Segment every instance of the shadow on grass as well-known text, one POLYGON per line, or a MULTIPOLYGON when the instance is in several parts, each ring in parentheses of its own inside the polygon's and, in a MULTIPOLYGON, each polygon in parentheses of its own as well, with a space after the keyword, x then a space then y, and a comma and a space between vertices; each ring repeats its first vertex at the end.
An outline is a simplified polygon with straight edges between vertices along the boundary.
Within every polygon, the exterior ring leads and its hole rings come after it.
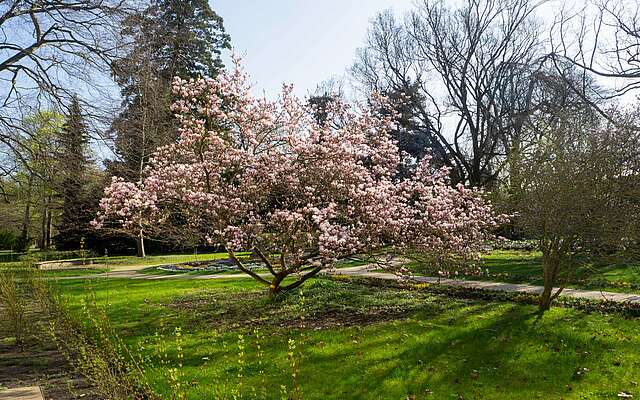
MULTIPOLYGON (((368 398, 395 399, 408 397, 446 399, 459 397, 488 399, 521 398, 569 398, 586 393, 595 398, 615 396, 640 375, 637 320, 626 320, 614 316, 588 315, 569 309, 552 309, 536 324, 536 306, 468 300, 454 300, 425 293, 367 286, 319 279, 305 286, 305 331, 297 329, 300 323, 299 294, 295 292, 271 302, 263 296, 260 286, 248 280, 207 282, 197 281, 121 281, 92 283, 98 302, 111 304, 107 310, 114 325, 132 346, 155 361, 148 371, 159 391, 171 391, 159 377, 181 359, 184 379, 194 383, 187 398, 210 399, 216 385, 234 386, 242 374, 245 387, 265 387, 270 394, 279 393, 280 385, 290 386, 292 380, 288 344, 289 339, 304 343, 300 379, 304 399, 357 399, 368 398), (371 315, 382 310, 400 312, 364 322, 322 325, 323 320, 344 321, 359 315, 371 315), (176 325, 182 328, 181 357, 171 332, 176 325), (240 333, 244 339, 243 364, 238 361, 240 333), (257 341, 252 331, 256 326, 262 338, 257 341), (261 315, 267 318, 256 325, 253 320, 261 315), (164 351, 167 363, 159 362, 164 351), (158 331, 164 336, 154 342, 158 331), (144 348, 134 347, 146 340, 144 348)), ((67 292, 81 297, 84 289, 78 284, 65 283, 67 292)))

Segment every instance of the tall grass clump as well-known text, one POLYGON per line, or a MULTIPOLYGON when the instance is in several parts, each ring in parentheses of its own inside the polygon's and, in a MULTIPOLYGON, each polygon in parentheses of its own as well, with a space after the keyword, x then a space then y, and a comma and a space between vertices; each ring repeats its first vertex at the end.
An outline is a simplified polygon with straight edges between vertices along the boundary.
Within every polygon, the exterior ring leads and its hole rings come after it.
POLYGON ((15 342, 23 351, 28 333, 27 310, 25 300, 20 287, 17 274, 8 270, 0 270, 0 320, 6 321, 9 336, 15 338, 15 342))

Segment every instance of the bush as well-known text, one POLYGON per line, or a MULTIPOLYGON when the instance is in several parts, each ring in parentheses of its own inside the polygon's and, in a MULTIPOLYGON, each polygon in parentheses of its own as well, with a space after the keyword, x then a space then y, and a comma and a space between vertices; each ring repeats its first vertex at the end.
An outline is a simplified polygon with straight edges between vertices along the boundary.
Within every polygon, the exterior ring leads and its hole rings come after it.
POLYGON ((24 350, 24 346, 28 330, 28 326, 26 314, 25 302, 21 295, 16 276, 10 273, 0 271, 0 307, 2 310, 1 316, 6 319, 9 327, 9 334, 14 337, 17 345, 24 350))
POLYGON ((12 232, 7 230, 0 230, 0 250, 11 250, 16 248, 17 243, 18 239, 16 235, 12 232))

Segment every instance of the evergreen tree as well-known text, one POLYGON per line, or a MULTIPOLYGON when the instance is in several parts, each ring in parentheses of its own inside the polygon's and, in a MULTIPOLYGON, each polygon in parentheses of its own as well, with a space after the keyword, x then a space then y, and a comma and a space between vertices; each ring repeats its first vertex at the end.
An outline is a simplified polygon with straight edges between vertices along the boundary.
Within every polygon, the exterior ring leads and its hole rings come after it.
POLYGON ((413 175, 413 170, 418 161, 427 155, 431 155, 433 164, 439 167, 445 165, 446 152, 435 137, 436 127, 426 124, 416 115, 419 109, 416 104, 424 100, 418 90, 418 85, 414 83, 398 90, 390 89, 384 93, 390 100, 396 114, 396 128, 392 130, 391 135, 397 141, 399 149, 403 156, 403 164, 399 171, 400 177, 407 177, 413 175))
POLYGON ((132 39, 133 44, 128 54, 113 65, 114 75, 121 88, 123 99, 123 110, 111 127, 115 137, 115 147, 119 160, 110 164, 109 168, 114 174, 134 180, 139 179, 150 154, 159 146, 171 143, 177 139, 177 130, 170 110, 171 98, 171 80, 176 76, 183 78, 214 77, 223 66, 220 56, 222 50, 229 47, 229 36, 225 33, 221 17, 212 10, 206 0, 155 0, 141 13, 131 16, 125 23, 124 33, 132 39))
MULTIPOLYGON (((115 151, 118 159, 107 164, 110 173, 134 181, 139 181, 150 156, 157 147, 175 142, 178 130, 170 109, 172 79, 176 76, 183 78, 214 77, 223 66, 220 56, 223 49, 229 48, 229 37, 224 30, 222 18, 213 11, 206 0, 152 0, 150 5, 139 14, 131 16, 125 23, 124 33, 132 39, 133 44, 127 56, 115 63, 113 67, 115 78, 120 86, 123 99, 123 109, 112 125, 112 131, 115 135, 115 151)), ((144 238, 140 234, 137 238, 138 256, 144 256, 144 238)))
POLYGON ((207 0, 155 0, 148 11, 155 26, 155 35, 151 36, 152 44, 153 58, 157 61, 160 75, 164 80, 171 80, 175 75, 183 78, 214 77, 223 66, 220 56, 222 49, 229 48, 229 37, 225 32, 222 18, 211 9, 207 0))
POLYGON ((57 228, 58 234, 55 238, 56 248, 62 250, 79 248, 82 239, 95 234, 88 224, 93 218, 96 207, 87 197, 86 189, 89 183, 89 174, 92 163, 89 156, 89 138, 86 126, 78 100, 73 98, 66 121, 59 133, 59 150, 58 161, 59 167, 58 190, 62 203, 62 211, 57 228))

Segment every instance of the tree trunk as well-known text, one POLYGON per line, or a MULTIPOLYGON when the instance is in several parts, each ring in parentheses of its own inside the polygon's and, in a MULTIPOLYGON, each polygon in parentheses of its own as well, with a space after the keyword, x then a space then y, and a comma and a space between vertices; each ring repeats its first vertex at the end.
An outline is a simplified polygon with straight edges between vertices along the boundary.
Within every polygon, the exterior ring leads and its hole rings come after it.
POLYGON ((553 287, 552 285, 548 285, 545 283, 544 289, 539 299, 539 311, 542 312, 548 311, 550 308, 552 297, 552 293, 553 287))
POLYGON ((275 297, 282 292, 283 288, 282 288, 281 284, 285 277, 279 274, 275 276, 274 277, 269 286, 269 289, 268 294, 269 298, 273 298, 275 297))
POLYGON ((39 243, 39 247, 42 249, 49 249, 51 242, 51 220, 52 220, 50 204, 51 202, 51 196, 44 196, 44 202, 42 211, 41 222, 41 233, 39 243))
POLYGON ((556 296, 553 293, 553 288, 556 282, 556 279, 560 265, 559 259, 550 255, 543 255, 543 276, 544 288, 539 299, 539 311, 544 312, 550 309, 551 303, 556 296))
POLYGON ((23 217, 23 221, 22 225, 21 236, 24 240, 26 242, 29 236, 30 214, 30 200, 28 200, 25 206, 23 217))
POLYGON ((146 257, 145 249, 144 244, 144 236, 142 231, 141 229, 138 236, 136 239, 137 256, 142 258, 146 257))
POLYGON ((46 231, 47 232, 45 244, 46 248, 49 248, 51 245, 51 236, 52 218, 52 214, 50 206, 51 204, 51 197, 49 197, 48 200, 47 212, 46 231))
POLYGON ((45 202, 42 208, 41 223, 41 230, 39 239, 38 243, 38 247, 43 250, 46 248, 47 236, 47 223, 48 211, 48 207, 46 203, 46 199, 45 198, 45 202))

